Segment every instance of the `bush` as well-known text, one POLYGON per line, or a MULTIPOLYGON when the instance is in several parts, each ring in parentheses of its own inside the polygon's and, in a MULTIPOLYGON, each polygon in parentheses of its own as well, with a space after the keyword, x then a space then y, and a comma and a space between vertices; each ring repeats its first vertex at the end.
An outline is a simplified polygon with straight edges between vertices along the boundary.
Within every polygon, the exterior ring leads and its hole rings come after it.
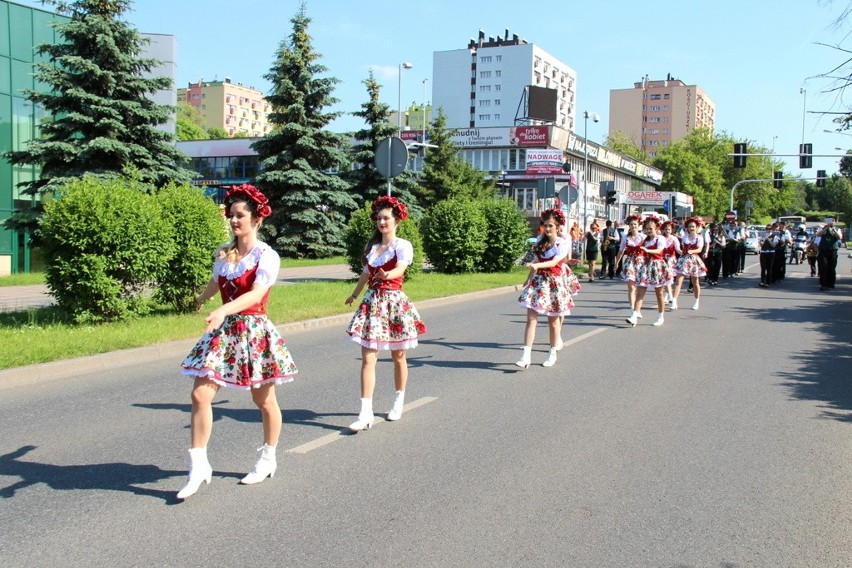
POLYGON ((99 179, 85 177, 70 183, 61 190, 56 200, 46 203, 40 232, 48 265, 45 278, 48 288, 60 307, 65 310, 78 322, 92 322, 117 320, 144 313, 147 305, 142 300, 142 292, 160 279, 173 255, 172 228, 163 218, 157 199, 144 192, 151 188, 126 178, 99 179))
POLYGON ((425 215, 422 224, 422 234, 426 256, 438 272, 453 273, 474 272, 479 265, 486 246, 487 221, 477 201, 449 199, 439 202, 425 215))
POLYGON ((486 247, 478 267, 479 271, 486 272, 506 272, 510 271, 515 262, 528 249, 529 226, 526 220, 518 210, 514 202, 507 199, 496 199, 479 202, 487 224, 485 241, 486 247))
POLYGON ((164 218, 171 224, 174 237, 174 255, 169 261, 169 267, 160 280, 156 295, 157 300, 171 305, 179 312, 188 312, 194 309, 194 301, 210 279, 214 250, 224 243, 223 219, 216 204, 199 190, 188 185, 170 185, 155 194, 162 208, 164 218))
MULTIPOLYGON (((370 203, 352 213, 345 235, 345 240, 347 264, 355 274, 359 274, 363 271, 362 258, 363 250, 367 242, 373 234, 376 228, 375 222, 371 218, 371 210, 370 203)), ((417 222, 410 218, 401 223, 397 229, 397 236, 411 242, 414 252, 414 258, 410 266, 406 269, 405 280, 410 280, 422 271, 424 255, 422 240, 417 222)))

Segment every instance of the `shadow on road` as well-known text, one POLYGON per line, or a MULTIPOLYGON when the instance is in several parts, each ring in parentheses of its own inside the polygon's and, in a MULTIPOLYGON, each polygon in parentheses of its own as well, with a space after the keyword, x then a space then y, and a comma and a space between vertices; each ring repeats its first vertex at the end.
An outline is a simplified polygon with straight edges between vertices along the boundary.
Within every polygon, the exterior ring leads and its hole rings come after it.
MULTIPOLYGON (((7 454, 0 456, 0 476, 15 476, 21 480, 6 487, 0 488, 0 498, 11 498, 20 490, 42 483, 54 490, 108 490, 125 492, 162 499, 167 504, 177 504, 176 491, 167 491, 142 487, 142 485, 156 483, 169 478, 186 476, 186 470, 165 470, 150 464, 109 463, 74 465, 59 465, 20 460, 27 454, 38 447, 27 445, 7 454)), ((245 473, 225 473, 217 471, 215 475, 221 477, 241 478, 245 473)))
MULTIPOLYGON (((764 309, 737 308, 748 317, 776 322, 795 323, 814 327, 820 335, 818 347, 811 350, 803 350, 794 354, 799 368, 794 372, 782 372, 778 375, 786 381, 782 385, 787 387, 792 398, 821 402, 821 417, 852 423, 852 351, 849 340, 852 323, 852 304, 848 301, 846 291, 839 288, 829 294, 844 297, 842 302, 834 301, 830 295, 821 296, 825 300, 800 306, 783 303, 777 307, 764 309)), ((784 343, 783 350, 790 352, 790 346, 784 343)))

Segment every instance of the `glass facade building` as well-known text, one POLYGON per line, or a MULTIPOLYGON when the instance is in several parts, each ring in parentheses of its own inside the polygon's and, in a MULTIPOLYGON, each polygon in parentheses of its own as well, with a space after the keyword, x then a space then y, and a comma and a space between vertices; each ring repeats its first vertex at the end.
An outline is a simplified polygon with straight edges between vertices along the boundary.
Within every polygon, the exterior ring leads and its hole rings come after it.
MULTIPOLYGON (((42 59, 35 54, 34 46, 44 43, 54 43, 57 39, 52 23, 66 19, 53 13, 13 3, 6 0, 0 0, 0 152, 25 149, 28 142, 38 134, 38 126, 45 114, 25 98, 24 91, 45 89, 46 85, 35 82, 32 65, 42 59)), ((13 166, 4 158, 0 157, 0 224, 17 211, 31 206, 35 198, 20 191, 18 183, 33 180, 37 172, 34 166, 13 166)), ((0 275, 41 269, 39 258, 32 254, 29 235, 22 231, 9 230, 0 225, 0 275)))

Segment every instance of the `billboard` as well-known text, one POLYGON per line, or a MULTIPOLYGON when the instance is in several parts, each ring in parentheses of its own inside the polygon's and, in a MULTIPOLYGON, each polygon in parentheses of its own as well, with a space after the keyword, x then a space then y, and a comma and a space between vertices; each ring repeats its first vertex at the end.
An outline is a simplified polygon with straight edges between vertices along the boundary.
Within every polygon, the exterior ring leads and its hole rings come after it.
POLYGON ((526 173, 531 174, 563 174, 564 155, 562 150, 554 150, 550 149, 544 150, 539 149, 535 150, 529 149, 526 152, 526 173))

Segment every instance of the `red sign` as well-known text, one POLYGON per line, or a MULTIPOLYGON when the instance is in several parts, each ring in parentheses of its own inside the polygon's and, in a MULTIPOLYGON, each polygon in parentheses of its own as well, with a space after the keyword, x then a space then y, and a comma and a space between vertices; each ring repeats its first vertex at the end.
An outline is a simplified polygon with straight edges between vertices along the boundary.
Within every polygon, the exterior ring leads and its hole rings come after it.
POLYGON ((547 126, 523 126, 513 128, 510 137, 510 145, 514 146, 525 147, 535 146, 538 147, 545 147, 549 145, 549 130, 547 126))
POLYGON ((737 212, 735 211, 727 211, 725 216, 725 220, 732 221, 737 219, 737 212))

